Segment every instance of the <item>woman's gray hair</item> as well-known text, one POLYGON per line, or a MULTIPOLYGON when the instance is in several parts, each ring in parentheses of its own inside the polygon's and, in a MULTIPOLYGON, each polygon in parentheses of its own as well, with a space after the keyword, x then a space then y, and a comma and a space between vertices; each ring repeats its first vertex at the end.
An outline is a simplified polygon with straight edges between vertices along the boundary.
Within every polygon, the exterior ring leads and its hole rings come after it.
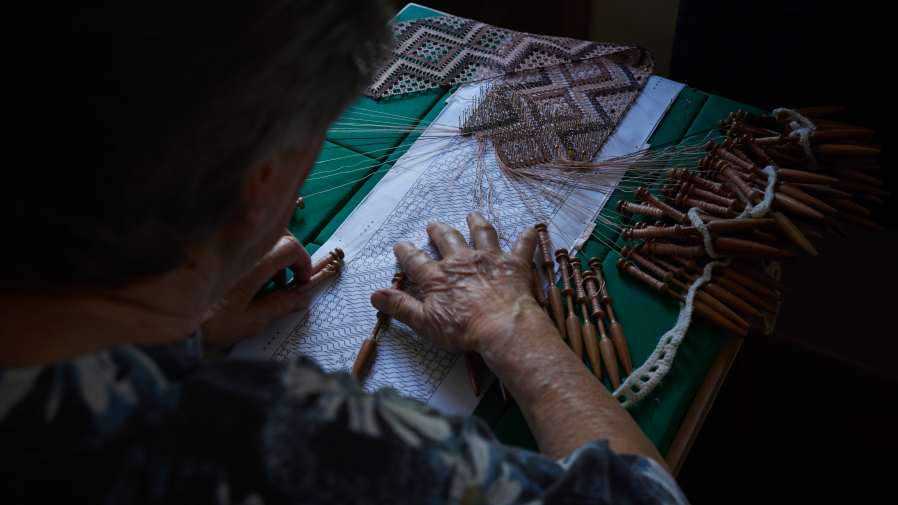
POLYGON ((387 2, 368 0, 140 1, 111 2, 101 7, 60 4, 49 17, 40 6, 18 6, 9 13, 8 77, 3 81, 4 120, 11 134, 3 138, 4 163, 11 173, 0 192, 0 215, 9 240, 15 244, 0 254, 0 288, 13 289, 82 285, 113 286, 171 270, 185 261, 188 249, 206 241, 240 208, 240 190, 247 172, 255 163, 317 140, 328 125, 365 87, 390 42, 387 2))

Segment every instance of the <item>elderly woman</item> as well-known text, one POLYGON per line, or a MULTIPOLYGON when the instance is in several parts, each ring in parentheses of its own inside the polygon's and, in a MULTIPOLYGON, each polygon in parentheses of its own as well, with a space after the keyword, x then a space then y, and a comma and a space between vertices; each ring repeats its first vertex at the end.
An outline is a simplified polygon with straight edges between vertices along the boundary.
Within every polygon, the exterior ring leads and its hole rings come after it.
POLYGON ((47 502, 61 498, 74 503, 615 503, 685 502, 656 451, 627 414, 566 348, 528 290, 534 235, 525 232, 510 252, 500 250, 493 227, 476 213, 468 217, 473 249, 456 229, 434 223, 426 230, 443 257, 437 262, 406 242, 394 247, 401 268, 422 287, 422 299, 389 289, 373 293, 372 304, 449 349, 478 352, 522 407, 542 454, 502 446, 477 419, 448 418, 386 390, 367 395, 344 374, 327 375, 309 361, 201 363, 197 345, 226 346, 307 303, 302 289, 257 296, 258 289, 279 270, 292 266, 300 283, 309 278, 309 255, 285 231, 296 195, 316 157, 327 127, 364 85, 387 38, 385 9, 377 2, 258 1, 233 4, 197 0, 192 2, 115 2, 103 7, 56 6, 49 12, 23 6, 11 12, 3 115, 11 130, 4 136, 3 229, 8 239, 2 250, 0 378, 0 499, 5 503, 47 502), (513 339, 518 353, 503 352, 513 339))

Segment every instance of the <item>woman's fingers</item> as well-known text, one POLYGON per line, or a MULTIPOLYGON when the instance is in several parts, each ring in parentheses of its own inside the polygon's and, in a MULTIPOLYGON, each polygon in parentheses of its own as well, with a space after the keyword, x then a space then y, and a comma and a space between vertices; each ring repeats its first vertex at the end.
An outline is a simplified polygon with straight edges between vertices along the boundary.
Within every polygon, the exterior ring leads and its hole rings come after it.
POLYGON ((497 253, 501 252, 500 246, 497 234, 495 229, 483 216, 476 212, 473 212, 467 215, 467 222, 473 243, 475 248, 491 252, 497 253))
POLYGON ((412 242, 402 241, 394 244, 394 253, 400 266, 400 269, 408 275, 410 280, 414 282, 422 282, 427 278, 431 269, 434 268, 435 262, 426 254, 411 243, 412 242))
POLYGON ((537 232, 532 226, 523 231, 515 243, 512 249, 512 255, 528 263, 528 264, 532 262, 537 240, 537 232))
POLYGON ((377 310, 407 325, 420 335, 427 326, 426 316, 422 302, 421 302, 409 294, 396 289, 389 288, 379 290, 373 293, 371 297, 371 303, 377 310))
POLYGON ((303 271, 302 265, 310 263, 309 256, 301 244, 291 235, 283 235, 276 243, 257 263, 251 272, 246 275, 240 282, 239 286, 241 290, 253 295, 267 282, 276 275, 278 271, 290 266, 299 265, 300 273, 294 272, 298 276, 302 279, 303 271))
POLYGON ((459 231, 443 223, 433 223, 427 226, 427 232, 431 240, 437 248, 441 256, 444 258, 448 257, 468 248, 468 245, 465 239, 459 231))

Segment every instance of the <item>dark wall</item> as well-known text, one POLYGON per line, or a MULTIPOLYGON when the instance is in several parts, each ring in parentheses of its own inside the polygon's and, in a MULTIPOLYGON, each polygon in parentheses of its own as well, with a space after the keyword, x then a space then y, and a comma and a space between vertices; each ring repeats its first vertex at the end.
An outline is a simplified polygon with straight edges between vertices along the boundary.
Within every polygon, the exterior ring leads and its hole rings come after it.
MULTIPOLYGON (((452 14, 519 31, 584 39, 589 39, 590 5, 589 0, 568 0, 552 2, 538 1, 519 1, 461 0, 422 0, 415 3, 452 14)), ((408 2, 396 1, 397 10, 408 2)))
MULTIPOLYGON (((892 45, 885 40, 896 32, 885 3, 871 1, 795 0, 786 1, 760 0, 742 2, 701 0, 681 0, 671 66, 671 77, 703 90, 766 108, 817 105, 844 105, 850 109, 846 119, 881 131, 883 176, 892 191, 896 187, 895 174, 889 169, 894 163, 890 127, 893 60, 892 45)), ((898 205, 892 197, 885 207, 876 210, 877 219, 889 225, 898 224, 898 205)))
POLYGON ((843 1, 821 0, 797 0, 783 1, 765 0, 741 1, 681 0, 672 63, 672 77, 704 90, 768 108, 782 105, 841 104, 850 106, 867 124, 883 126, 885 117, 883 106, 891 70, 890 56, 886 51, 885 38, 895 27, 887 28, 886 4, 867 0, 843 1))

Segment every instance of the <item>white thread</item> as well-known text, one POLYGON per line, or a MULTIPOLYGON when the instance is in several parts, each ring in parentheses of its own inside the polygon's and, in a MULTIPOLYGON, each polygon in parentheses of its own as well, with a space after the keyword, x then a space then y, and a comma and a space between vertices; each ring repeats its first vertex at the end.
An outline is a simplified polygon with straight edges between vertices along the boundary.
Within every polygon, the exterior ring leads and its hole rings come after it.
POLYGON ((764 216, 768 213, 775 195, 775 187, 777 180, 777 176, 776 167, 769 165, 762 170, 767 176, 767 183, 764 195, 761 201, 757 204, 753 206, 746 205, 745 209, 736 217, 741 218, 748 217, 759 218, 764 216))
POLYGON ((713 241, 707 226, 703 221, 699 215, 696 207, 688 209, 687 216, 691 223, 702 235, 706 252, 710 257, 715 259, 719 257, 713 247, 713 241))
POLYGON ((596 222, 592 221, 587 227, 584 231, 575 241, 571 249, 574 250, 580 251, 587 240, 592 237, 593 232, 596 226, 596 222))
POLYGON ((786 108, 777 108, 772 111, 775 118, 779 120, 788 120, 788 125, 791 130, 789 136, 798 138, 800 144, 809 160, 812 167, 816 168, 817 164, 810 142, 811 135, 816 129, 816 125, 806 117, 794 110, 786 108))
POLYGON ((695 280, 689 288, 678 316, 676 324, 661 337, 659 343, 644 364, 632 372, 613 394, 625 408, 629 408, 652 392, 660 383, 669 371, 678 348, 685 336, 690 325, 694 307, 694 299, 697 291, 700 287, 711 279, 712 269, 723 262, 710 262, 705 267, 702 275, 695 280))
MULTIPOLYGON (((691 223, 702 235, 706 252, 712 258, 723 258, 719 261, 712 261, 705 266, 703 274, 694 281, 687 291, 685 302, 681 307, 675 325, 662 336, 658 344, 644 364, 633 371, 613 394, 625 408, 629 408, 650 394, 666 376, 670 369, 678 348, 690 326, 694 305, 694 298, 697 291, 702 285, 710 281, 713 267, 728 265, 730 260, 717 254, 713 247, 713 241, 707 226, 698 214, 698 209, 694 207, 688 210, 687 215, 691 223)), ((768 165, 762 170, 767 176, 767 183, 763 199, 755 206, 747 205, 738 218, 749 216, 756 218, 762 217, 768 213, 774 197, 777 174, 775 167, 768 165)))

